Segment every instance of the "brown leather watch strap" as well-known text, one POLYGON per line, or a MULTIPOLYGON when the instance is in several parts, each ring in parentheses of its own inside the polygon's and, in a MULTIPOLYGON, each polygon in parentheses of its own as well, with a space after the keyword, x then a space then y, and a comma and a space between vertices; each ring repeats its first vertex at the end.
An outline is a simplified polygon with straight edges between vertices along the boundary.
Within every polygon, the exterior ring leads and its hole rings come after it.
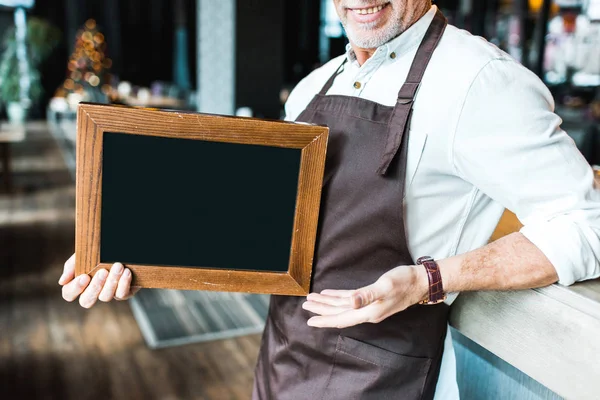
POLYGON ((446 300, 446 295, 443 288, 441 273, 438 265, 432 257, 426 256, 424 257, 420 257, 417 261, 417 265, 423 265, 427 272, 429 283, 429 297, 418 304, 431 305, 438 304, 446 300))

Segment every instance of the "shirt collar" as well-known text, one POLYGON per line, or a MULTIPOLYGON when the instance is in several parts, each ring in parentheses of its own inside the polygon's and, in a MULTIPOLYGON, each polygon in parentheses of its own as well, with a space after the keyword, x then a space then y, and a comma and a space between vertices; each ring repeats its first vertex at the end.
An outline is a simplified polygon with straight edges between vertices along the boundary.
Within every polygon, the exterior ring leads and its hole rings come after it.
MULTIPOLYGON (((406 53, 421 42, 426 32, 434 18, 437 11, 437 6, 433 5, 429 11, 415 23, 404 32, 388 42, 380 46, 377 50, 378 53, 383 53, 388 57, 393 51, 399 57, 406 53)), ((346 44, 346 56, 348 61, 352 63, 356 61, 356 56, 350 44, 346 44)))

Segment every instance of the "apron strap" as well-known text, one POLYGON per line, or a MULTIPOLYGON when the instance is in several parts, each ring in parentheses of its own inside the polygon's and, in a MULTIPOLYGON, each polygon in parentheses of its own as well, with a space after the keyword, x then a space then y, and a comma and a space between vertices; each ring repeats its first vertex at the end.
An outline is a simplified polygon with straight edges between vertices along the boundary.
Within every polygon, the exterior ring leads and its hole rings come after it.
POLYGON ((433 53, 439 43, 447 25, 447 20, 438 8, 435 16, 426 33, 418 49, 405 82, 398 93, 398 98, 389 124, 386 145, 382 158, 380 166, 377 172, 382 175, 386 174, 389 167, 400 147, 403 137, 409 128, 413 105, 417 91, 433 53))
POLYGON ((326 94, 332 86, 335 80, 339 74, 343 72, 344 66, 347 61, 347 58, 344 58, 344 60, 342 63, 325 84, 319 93, 319 95, 325 96, 326 94))

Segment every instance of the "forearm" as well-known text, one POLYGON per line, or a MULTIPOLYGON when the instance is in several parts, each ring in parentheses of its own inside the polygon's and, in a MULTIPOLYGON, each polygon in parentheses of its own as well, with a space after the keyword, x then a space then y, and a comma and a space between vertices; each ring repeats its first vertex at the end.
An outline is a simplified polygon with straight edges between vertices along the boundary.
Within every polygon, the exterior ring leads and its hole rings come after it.
MULTIPOLYGON (((512 290, 546 286, 559 280, 555 269, 540 250, 523 235, 519 233, 514 233, 474 251, 457 256, 438 261, 444 286, 447 292, 454 292, 478 290, 512 290)), ((344 290, 325 290, 308 296, 303 308, 316 314, 308 320, 307 325, 322 328, 342 328, 368 322, 376 323, 415 304, 428 296, 428 281, 427 274, 422 266, 400 266, 389 271, 372 284, 352 291, 344 290)))
POLYGON ((476 250, 460 255, 438 261, 442 276, 444 287, 447 292, 455 292, 481 290, 515 290, 547 286, 558 281, 558 276, 554 267, 541 251, 523 235, 519 233, 513 233, 476 250))

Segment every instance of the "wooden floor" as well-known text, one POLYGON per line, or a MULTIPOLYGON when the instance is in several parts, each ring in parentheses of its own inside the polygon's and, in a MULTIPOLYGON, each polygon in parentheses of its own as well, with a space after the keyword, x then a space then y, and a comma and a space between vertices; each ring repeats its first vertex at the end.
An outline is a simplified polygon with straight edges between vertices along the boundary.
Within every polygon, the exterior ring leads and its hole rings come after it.
POLYGON ((127 303, 99 304, 90 310, 84 310, 76 303, 64 303, 57 282, 63 263, 74 250, 74 186, 56 145, 43 123, 29 127, 27 139, 13 148, 14 194, 0 193, 0 399, 125 399, 129 400, 142 399, 249 399, 251 391, 254 365, 260 340, 258 335, 229 340, 158 350, 147 349, 127 303))

